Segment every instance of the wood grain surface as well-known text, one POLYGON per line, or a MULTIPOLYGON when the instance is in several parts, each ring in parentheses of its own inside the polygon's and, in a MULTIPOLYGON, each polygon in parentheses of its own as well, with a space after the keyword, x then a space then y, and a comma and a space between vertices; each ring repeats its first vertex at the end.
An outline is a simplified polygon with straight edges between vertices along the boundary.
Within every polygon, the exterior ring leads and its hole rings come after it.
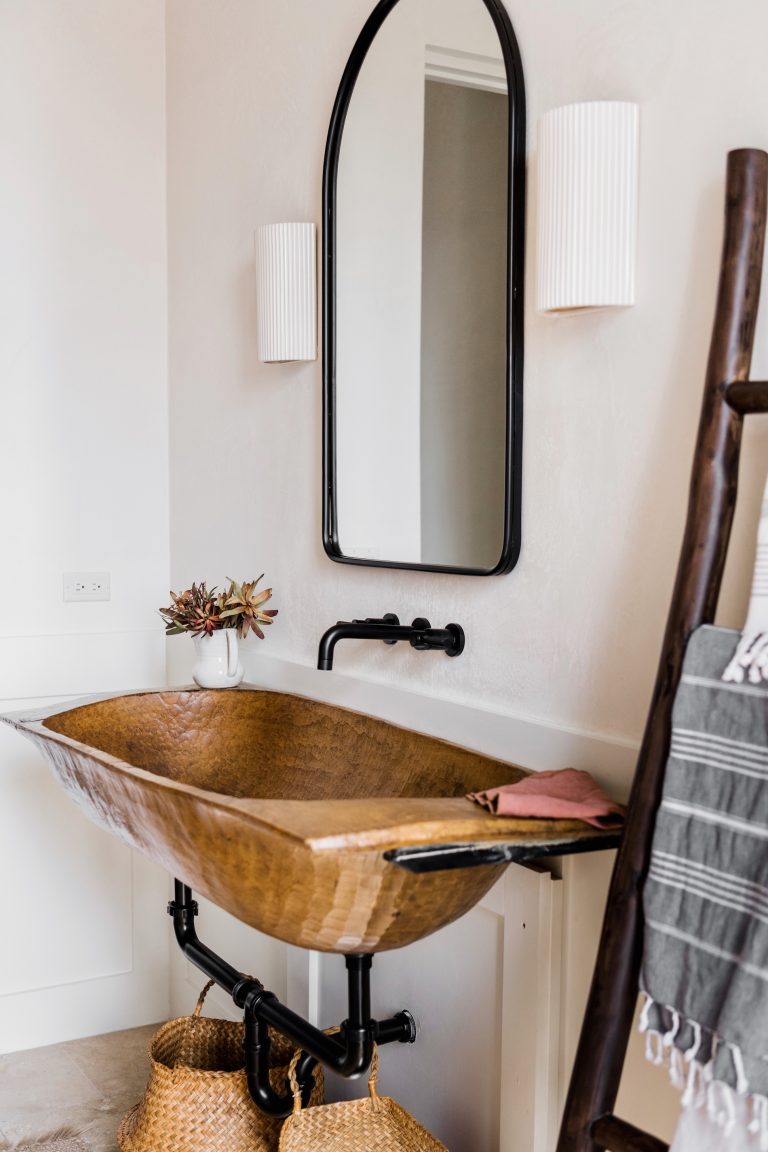
POLYGON ((672 711, 687 642, 696 627, 714 622, 736 501, 743 422, 741 411, 754 411, 763 386, 748 384, 760 295, 768 197, 768 154, 756 148, 729 152, 725 185, 725 223, 717 300, 690 484, 687 519, 656 679, 628 809, 626 831, 614 869, 593 979, 565 1108, 557 1152, 641 1152, 666 1146, 613 1117, 636 1002, 644 932, 642 894, 670 743, 672 711))
POLYGON ((602 833, 578 821, 497 818, 464 798, 465 793, 515 781, 526 774, 523 769, 365 715, 296 696, 245 687, 229 691, 179 690, 128 694, 12 720, 18 729, 38 743, 63 785, 93 819, 242 921, 270 935, 302 947, 343 953, 380 951, 408 944, 455 920, 480 900, 507 866, 502 862, 416 875, 383 858, 383 852, 399 847, 470 843, 558 844, 558 852, 577 851, 580 843, 615 844, 615 833, 602 833))

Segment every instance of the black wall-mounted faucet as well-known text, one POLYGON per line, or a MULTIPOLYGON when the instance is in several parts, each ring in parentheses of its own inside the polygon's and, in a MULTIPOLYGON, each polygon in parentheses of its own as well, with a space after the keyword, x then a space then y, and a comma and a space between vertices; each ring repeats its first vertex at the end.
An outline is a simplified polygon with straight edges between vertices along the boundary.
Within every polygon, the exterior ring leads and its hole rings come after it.
POLYGON ((432 628, 429 621, 424 618, 416 618, 410 626, 401 625, 396 615, 389 613, 381 618, 368 618, 364 620, 339 621, 325 632, 319 644, 317 666, 319 670, 332 670, 335 645, 339 640, 351 638, 379 640, 391 645, 401 640, 409 642, 412 647, 418 650, 441 650, 451 657, 460 656, 465 644, 465 635, 460 625, 451 622, 444 629, 432 628))

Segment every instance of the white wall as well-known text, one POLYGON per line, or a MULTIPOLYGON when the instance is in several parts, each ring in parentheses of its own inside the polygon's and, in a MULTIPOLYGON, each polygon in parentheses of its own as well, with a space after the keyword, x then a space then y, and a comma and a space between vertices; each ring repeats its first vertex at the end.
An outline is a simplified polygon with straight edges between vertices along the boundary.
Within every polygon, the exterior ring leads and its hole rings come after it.
MULTIPOLYGON (((320 540, 320 366, 263 366, 256 363, 253 230, 263 220, 320 218, 320 175, 325 133, 339 75, 372 0, 271 4, 242 0, 167 0, 169 254, 173 585, 267 571, 281 614, 268 639, 269 651, 310 666, 321 630, 336 617, 394 611, 463 623, 469 643, 460 661, 357 643, 340 647, 337 666, 360 677, 543 721, 555 738, 574 728, 634 741, 643 722, 677 553, 719 258, 724 156, 729 147, 768 144, 764 58, 768 11, 745 0, 729 5, 654 0, 508 1, 525 59, 532 128, 539 113, 562 102, 599 97, 634 99, 643 105, 639 304, 629 312, 558 321, 527 315, 524 553, 513 575, 488 581, 337 567, 324 557, 320 540), (722 62, 739 81, 723 99, 722 62)), ((162 642, 152 612, 168 589, 165 356, 164 27, 161 0, 6 0, 0 6, 0 383, 0 501, 3 519, 0 626, 3 709, 19 698, 133 686, 162 679, 162 642), (60 603, 60 574, 70 568, 110 569, 113 601, 85 608, 60 603)), ((6 911, 13 891, 14 969, 2 968, 2 1036, 8 1047, 45 1042, 44 1023, 30 1035, 32 1013, 77 1031, 120 1026, 163 1013, 164 929, 131 939, 117 928, 96 980, 87 943, 108 901, 100 879, 109 876, 148 926, 165 888, 161 877, 105 840, 63 862, 68 820, 75 839, 92 834, 63 800, 59 808, 44 770, 11 735, 4 738, 2 832, 6 911), (60 965, 32 971, 32 917, 42 905, 60 917, 57 949, 69 951, 66 994, 60 965)), ((569 864, 566 1041, 576 1032, 599 919, 607 862, 593 859, 569 864)), ((763 420, 748 435, 742 506, 728 576, 723 618, 736 623, 744 609, 751 553, 749 518, 757 514, 768 430, 763 420)), ((634 1115, 663 1125, 657 1076, 644 1097, 642 1072, 634 1073, 634 1115)), ((535 132, 531 134, 529 254, 536 221, 535 132)), ((622 793, 629 778, 624 756, 618 771, 600 771, 622 793)), ((763 322, 755 374, 768 370, 763 322)), ((258 648, 250 641, 245 655, 257 677, 258 648)), ((173 657, 183 671, 187 650, 179 639, 173 657)), ((257 962, 264 944, 242 937, 257 962)))
MULTIPOLYGON (((320 537, 320 365, 267 366, 256 363, 252 232, 261 219, 320 218, 321 165, 327 125, 340 72, 370 5, 368 0, 277 6, 232 0, 225 20, 211 0, 169 0, 169 134, 172 567, 174 582, 266 570, 282 613, 267 642, 272 652, 311 664, 322 627, 341 616, 392 610, 427 614, 438 624, 456 616, 467 628, 467 650, 456 662, 362 643, 341 647, 338 666, 373 680, 387 681, 589 729, 638 736, 642 727, 679 545, 719 261, 725 152, 744 143, 768 146, 759 45, 768 13, 743 0, 735 6, 627 2, 618 7, 603 0, 509 3, 524 55, 530 103, 529 283, 532 287, 536 212, 535 123, 539 113, 563 101, 604 96, 634 99, 642 104, 641 218, 638 305, 631 310, 562 320, 527 314, 523 551, 518 568, 506 578, 476 579, 340 567, 324 558, 320 537), (744 83, 726 101, 712 78, 726 56, 737 64, 744 83)), ((737 621, 748 587, 750 532, 744 515, 729 573, 725 618, 737 621)), ((744 494, 747 514, 759 503, 757 472, 749 465, 767 439, 761 422, 748 433, 744 494)), ((758 347, 756 372, 768 370, 766 353, 758 347)))
MULTIPOLYGON (((321 400, 319 364, 277 368, 256 363, 252 233, 262 220, 320 219, 321 164, 329 115, 343 64, 372 5, 370 0, 298 1, 284 5, 229 0, 224 9, 208 0, 168 0, 172 533, 172 583, 266 573, 281 613, 263 649, 300 664, 313 665, 320 633, 337 618, 396 611, 404 618, 425 614, 437 625, 456 618, 467 630, 467 649, 459 661, 364 643, 341 644, 336 661, 341 672, 544 722, 556 736, 573 728, 636 742, 644 722, 678 551, 719 263, 725 153, 734 146, 768 146, 768 80, 764 66, 768 9, 750 2, 612 0, 507 0, 523 52, 529 99, 528 300, 533 298, 536 209, 536 119, 559 103, 600 97, 635 100, 642 105, 641 205, 638 304, 631 310, 561 321, 527 314, 522 557, 512 575, 487 580, 336 566, 324 557, 321 542, 321 400), (723 89, 723 65, 739 82, 723 89)), ((580 1019, 607 879, 606 860, 572 862, 566 997, 566 1064, 580 1019)), ((753 421, 748 432, 741 507, 727 578, 723 620, 738 623, 745 606, 752 555, 751 537, 768 443, 766 421, 753 421)), ((662 1106, 663 1078, 654 1077, 651 1089, 655 1127, 670 1128, 662 1106)), ((643 1074, 634 1071, 634 1119, 648 1120, 643 1074)), ((630 773, 627 763, 603 776, 625 793, 630 773)), ((764 321, 754 371, 768 372, 764 321)), ((259 645, 249 641, 245 660, 258 678, 259 645)), ((178 675, 188 670, 187 646, 172 649, 178 675)))
MULTIPOLYGON (((0 711, 15 710, 31 699, 163 684, 165 670, 163 629, 154 612, 168 590, 167 338, 164 6, 161 0, 4 0, 0 7, 0 515, 0 711), (113 596, 109 603, 64 604, 61 573, 71 570, 109 570, 113 596)), ((0 960, 0 1046, 6 1051, 156 1019, 167 1012, 168 950, 162 874, 86 822, 50 777, 39 755, 20 735, 5 729, 0 732, 0 851, 3 919, 9 941, 0 960)))

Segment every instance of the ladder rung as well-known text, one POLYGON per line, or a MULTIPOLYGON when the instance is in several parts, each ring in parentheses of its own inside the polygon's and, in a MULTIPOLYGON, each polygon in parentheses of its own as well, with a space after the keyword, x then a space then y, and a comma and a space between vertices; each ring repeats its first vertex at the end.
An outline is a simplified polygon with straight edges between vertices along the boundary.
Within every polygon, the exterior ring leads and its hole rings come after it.
POLYGON ((610 1152, 669 1152, 669 1145, 655 1137, 610 1114, 599 1118, 591 1125, 591 1137, 610 1152))
POLYGON ((726 387, 725 395, 727 402, 732 409, 742 415, 762 413, 768 412, 768 381, 734 381, 726 387))

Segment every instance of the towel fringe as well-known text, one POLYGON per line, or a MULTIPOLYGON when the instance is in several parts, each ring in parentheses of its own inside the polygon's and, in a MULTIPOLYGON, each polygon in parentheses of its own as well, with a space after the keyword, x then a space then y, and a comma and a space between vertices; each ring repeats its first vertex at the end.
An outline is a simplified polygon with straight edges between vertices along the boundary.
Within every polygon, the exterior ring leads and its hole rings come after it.
POLYGON ((724 1041, 716 1033, 712 1034, 709 1058, 703 1062, 699 1057, 703 1045, 704 1031, 697 1022, 683 1018, 671 1007, 657 1004, 647 993, 638 1028, 645 1034, 646 1058, 655 1066, 666 1065, 672 1085, 682 1091, 681 1106, 705 1109, 710 1120, 723 1130, 725 1137, 732 1133, 737 1122, 737 1099, 746 1099, 750 1117, 748 1125, 749 1134, 758 1135, 760 1152, 768 1152, 768 1097, 750 1092, 743 1054, 739 1046, 724 1041), (715 1058, 720 1048, 727 1049, 734 1070, 736 1087, 714 1077, 715 1058), (671 1019, 671 1027, 665 1032, 651 1026, 653 1008, 664 1010, 671 1019), (686 1050, 679 1049, 674 1042, 686 1024, 693 1032, 693 1041, 686 1050))
POLYGON ((661 1033, 655 1030, 649 1029, 646 1033, 646 1039, 645 1054, 648 1061, 656 1066, 660 1066, 664 1064, 664 1052, 663 1037, 661 1033))
POLYGON ((690 1062, 695 1061, 701 1046, 702 1040, 702 1030, 700 1024, 695 1021, 688 1021, 693 1031, 694 1039, 690 1047, 685 1053, 685 1058, 686 1062, 690 1062))
POLYGON ((748 1125, 748 1132, 759 1136, 760 1152, 768 1152, 768 1098, 761 1096, 754 1096, 750 1098, 751 1110, 751 1119, 748 1125))
POLYGON ((670 1009, 672 1020, 672 1026, 663 1036, 663 1044, 664 1048, 672 1047, 675 1039, 680 1028, 681 1021, 679 1013, 674 1009, 670 1009))
POLYGON ((729 1047, 731 1053, 737 1080, 736 1090, 740 1096, 747 1096, 749 1089, 749 1085, 744 1066, 743 1057, 740 1048, 736 1045, 730 1044, 729 1047))
POLYGON ((639 1021, 639 1030, 642 1034, 649 1030, 650 1023, 650 1011, 654 1004, 654 1001, 652 997, 645 992, 645 1001, 641 1013, 639 1021))
POLYGON ((700 1064, 695 1060, 690 1060, 687 1079, 681 1102, 684 1108, 692 1105, 696 1105, 700 1102, 704 1090, 702 1082, 702 1069, 700 1064))
POLYGON ((686 1071, 684 1057, 683 1053, 676 1047, 672 1047, 669 1058, 669 1068, 670 1080, 674 1088, 680 1090, 686 1090, 687 1084, 686 1071))
POLYGON ((709 1119, 724 1131, 724 1135, 729 1136, 732 1132, 736 1123, 736 1110, 735 1095, 731 1087, 723 1082, 711 1079, 707 1088, 707 1112, 709 1119))
POLYGON ((724 682, 743 683, 746 675, 750 683, 757 684, 766 678, 768 666, 768 634, 764 631, 743 632, 733 656, 721 677, 724 682))

